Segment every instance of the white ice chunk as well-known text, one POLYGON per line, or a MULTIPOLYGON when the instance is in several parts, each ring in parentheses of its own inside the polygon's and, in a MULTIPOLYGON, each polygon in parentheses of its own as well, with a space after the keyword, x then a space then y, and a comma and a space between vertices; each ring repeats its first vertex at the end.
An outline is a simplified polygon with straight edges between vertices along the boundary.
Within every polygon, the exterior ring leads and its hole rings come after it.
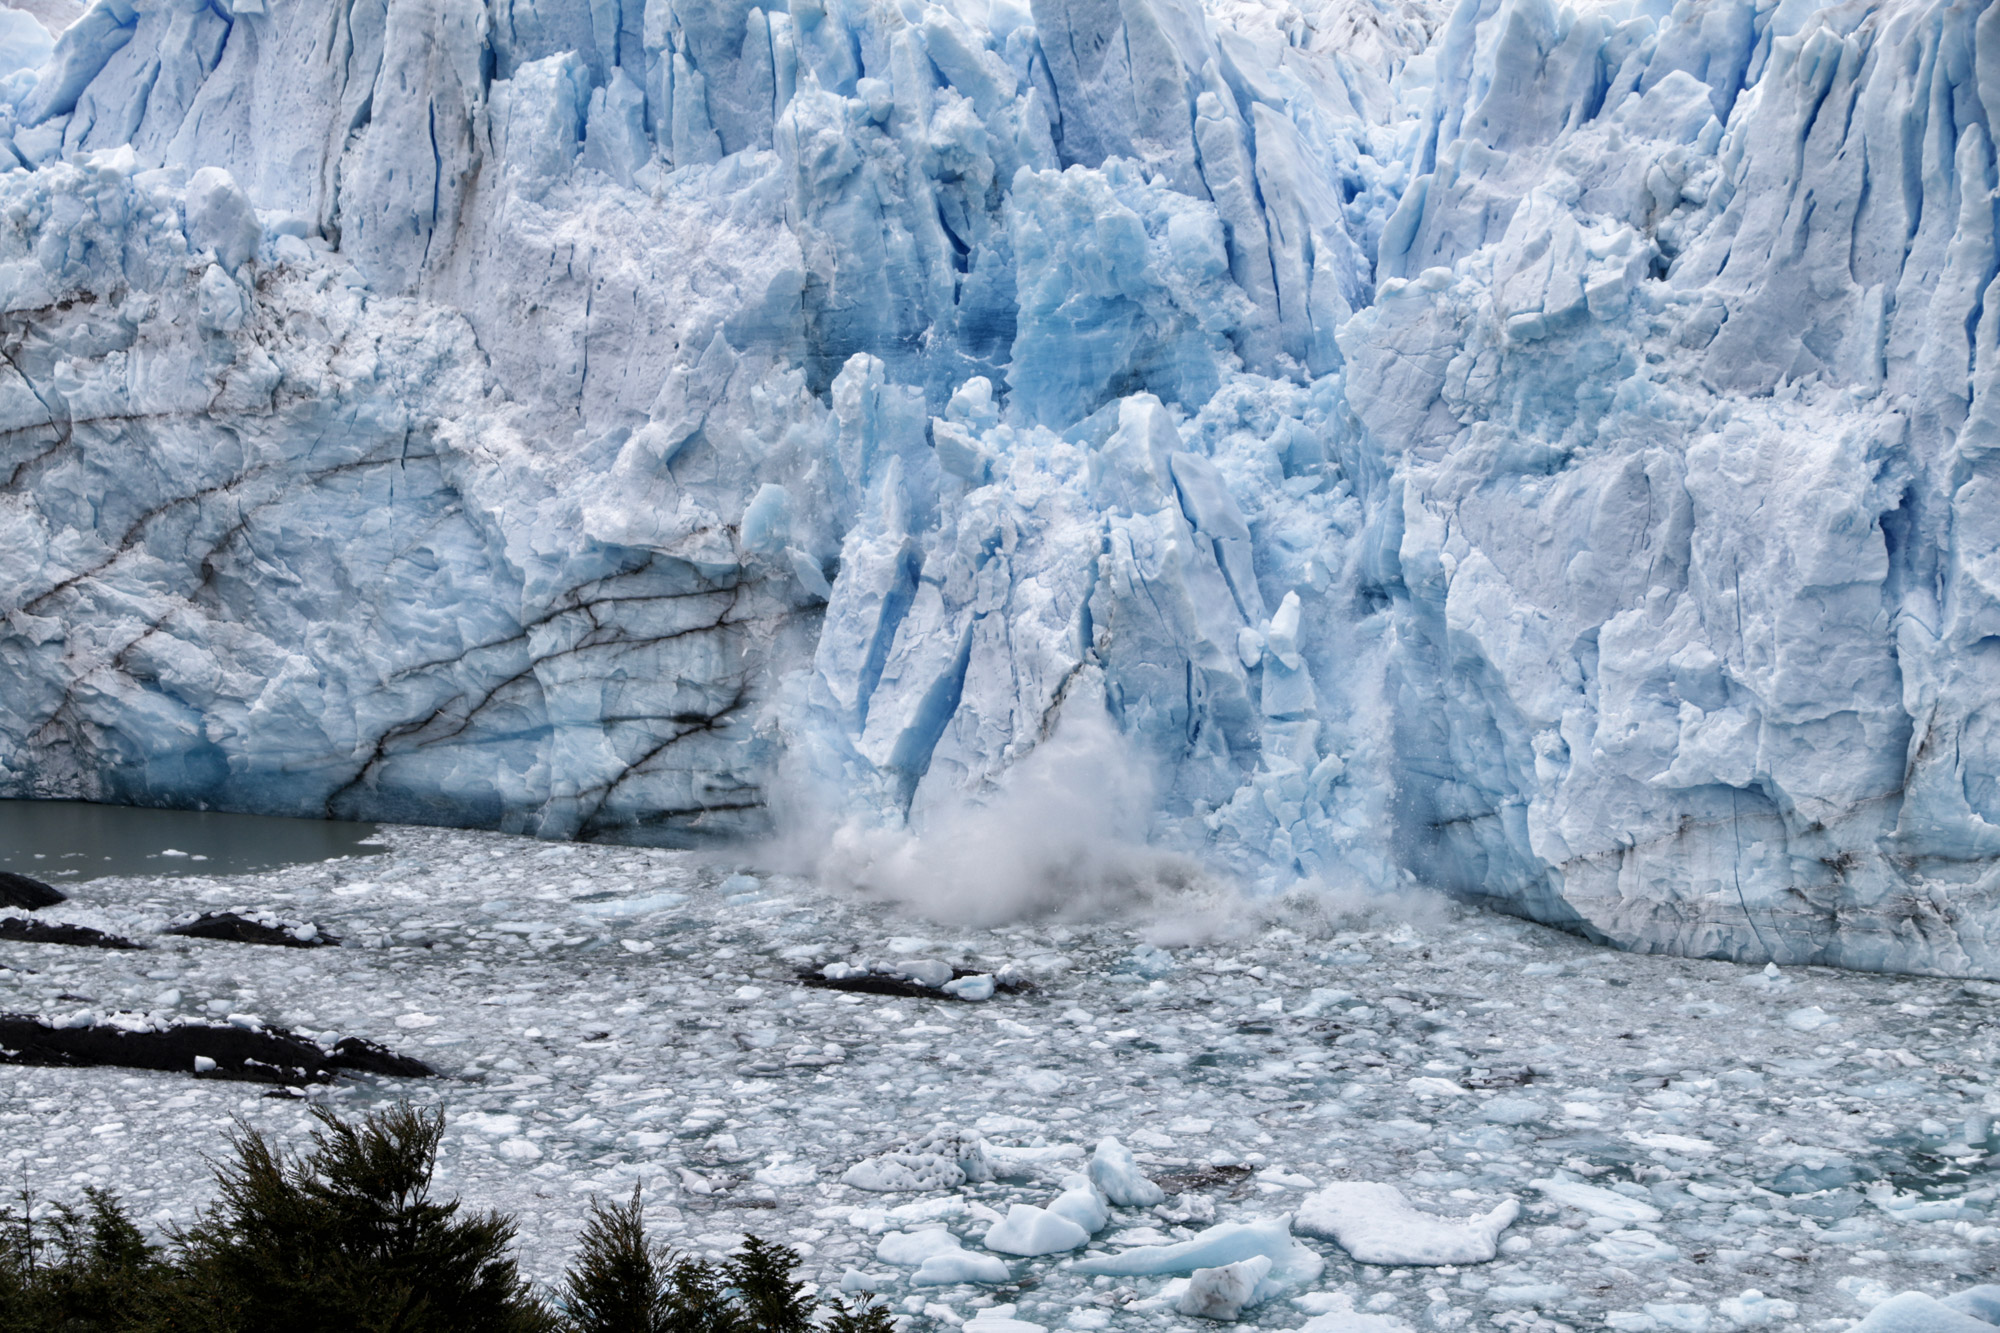
POLYGON ((892 974, 929 987, 940 988, 952 980, 953 970, 949 964, 933 959, 902 961, 889 968, 892 974))
POLYGON ((1114 1137, 1106 1137, 1099 1142, 1093 1152, 1088 1170, 1089 1178, 1112 1204, 1123 1207, 1152 1207, 1164 1201, 1165 1196, 1160 1187, 1142 1174, 1130 1150, 1114 1137))
POLYGON ((976 1311, 963 1327, 971 1333, 1048 1333, 1046 1326, 1015 1318, 1016 1305, 1001 1304, 976 1311))
POLYGON ((1109 1224, 1110 1214, 1105 1198, 1086 1176, 1073 1174, 1063 1178, 1064 1191, 1048 1206, 1048 1212, 1067 1218, 1088 1233, 1095 1234, 1109 1224))
POLYGON ((1791 1011, 1784 1017, 1787 1026, 1802 1032, 1814 1032, 1830 1026, 1837 1025, 1840 1021, 1838 1017, 1827 1013, 1818 1005, 1802 1007, 1791 1011))
POLYGON ((876 1259, 880 1262, 902 1266, 917 1266, 935 1255, 960 1251, 962 1247, 958 1239, 942 1225, 922 1228, 911 1232, 893 1231, 883 1236, 877 1246, 876 1259))
POLYGON ((1460 1221, 1443 1218, 1414 1208, 1400 1190, 1389 1184, 1366 1182, 1338 1182, 1308 1196, 1301 1205, 1295 1224, 1300 1233, 1333 1239, 1358 1262, 1394 1265, 1435 1265, 1484 1263, 1496 1257, 1498 1236, 1519 1214, 1519 1204, 1510 1197, 1484 1215, 1460 1221))
POLYGON ((1084 1155, 1080 1146, 1072 1143, 1034 1147, 986 1145, 986 1160, 995 1178, 1013 1180, 1032 1178, 1050 1164, 1081 1159, 1084 1155))
POLYGON ((963 1001, 982 1002, 990 999, 995 992, 995 979, 988 975, 973 975, 946 982, 939 988, 945 993, 954 995, 963 1001))
POLYGON ((1257 1255, 1231 1264, 1195 1269, 1176 1305, 1178 1313, 1220 1321, 1235 1322, 1245 1309, 1257 1303, 1257 1290, 1273 1266, 1269 1256, 1257 1255))
POLYGON ((593 917, 606 918, 619 918, 643 915, 678 907, 687 900, 683 893, 662 892, 629 898, 574 903, 577 910, 593 917))
POLYGON ((965 1183, 990 1181, 995 1174, 982 1139, 948 1125, 941 1125, 906 1147, 863 1160, 848 1169, 842 1176, 843 1182, 853 1187, 880 1192, 924 1191, 953 1188, 965 1183))
POLYGON ((1612 1221, 1623 1223, 1658 1222, 1662 1216, 1660 1210, 1644 1202, 1607 1189, 1578 1182, 1549 1179, 1534 1179, 1530 1184, 1553 1201, 1564 1206, 1577 1208, 1612 1221))
POLYGON ((1877 1305, 1861 1322, 1852 1326, 1849 1333, 1991 1333, 1995 1325, 1956 1310, 1934 1298, 1916 1292, 1906 1292, 1877 1305))
POLYGON ((1617 1264, 1672 1262, 1678 1259, 1678 1251, 1671 1245, 1648 1232, 1630 1229, 1623 1229, 1611 1232, 1587 1247, 1590 1252, 1610 1262, 1617 1264))
POLYGON ((989 1229, 982 1243, 989 1249, 1009 1254, 1032 1257, 1064 1252, 1079 1248, 1088 1241, 1090 1232, 1073 1220, 1054 1212, 1023 1204, 1011 1205, 1006 1218, 989 1229))
POLYGON ((952 1252, 941 1252, 924 1261, 911 1279, 913 1286, 949 1285, 968 1282, 995 1284, 1007 1282, 1012 1277, 1005 1263, 995 1256, 960 1250, 952 1252))
POLYGON ((1787 1325, 1798 1317, 1798 1306, 1792 1301, 1772 1298, 1755 1289, 1748 1289, 1736 1297, 1727 1298, 1717 1303, 1717 1311, 1739 1328, 1751 1328, 1787 1325))
POLYGON ((263 234, 253 203, 228 171, 218 167, 204 167, 190 176, 184 198, 189 242, 197 250, 212 250, 219 266, 232 271, 257 252, 263 234))
POLYGON ((1945 1298, 1941 1303, 1957 1312, 1966 1314, 2000 1326, 2000 1284, 1983 1284, 1953 1294, 1945 1298))
MULTIPOLYGON (((1350 1293, 1337 1292, 1313 1292, 1292 1299, 1292 1304, 1313 1317, 1294 1333, 1412 1333, 1411 1325, 1391 1315, 1356 1310, 1350 1293)), ((1378 1298, 1376 1309, 1383 1309, 1378 1298)))
POLYGON ((1321 1255, 1292 1238, 1288 1216, 1253 1222, 1230 1222, 1210 1227, 1189 1240, 1169 1245, 1134 1247, 1116 1255, 1088 1257, 1074 1264, 1074 1271, 1083 1275, 1136 1276, 1191 1274, 1197 1268, 1220 1267, 1259 1255, 1272 1259, 1273 1267, 1259 1285, 1259 1300, 1267 1299, 1277 1291, 1314 1281, 1325 1268, 1321 1255))

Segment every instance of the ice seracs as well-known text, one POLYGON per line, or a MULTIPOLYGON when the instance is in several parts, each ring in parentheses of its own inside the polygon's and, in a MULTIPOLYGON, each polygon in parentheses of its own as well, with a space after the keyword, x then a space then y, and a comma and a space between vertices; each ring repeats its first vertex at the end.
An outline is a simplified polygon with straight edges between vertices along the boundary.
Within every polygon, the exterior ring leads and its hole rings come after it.
POLYGON ((1101 835, 1195 857, 1263 890, 1316 880, 1398 889, 1409 877, 1637 949, 1963 975, 2000 975, 1992 869, 2000 852, 2000 588, 1989 561, 2000 489, 2000 319, 1993 316, 1995 133, 1984 108, 1985 11, 1933 0, 1761 11, 1471 0, 1381 12, 1152 0, 1101 12, 1057 4, 817 5, 791 12, 550 0, 500 9, 414 8, 382 22, 311 4, 90 9, 49 49, 25 18, 0 32, 1 308, 34 332, 3 375, 0 794, 356 816, 688 844, 796 825, 845 877, 950 897, 961 913, 1016 911, 1001 882, 1088 888, 1132 869, 1101 835), (975 837, 998 809, 1044 840, 975 837), (940 874, 904 834, 961 849, 940 874), (1060 816, 1032 802, 1068 774, 1060 816))

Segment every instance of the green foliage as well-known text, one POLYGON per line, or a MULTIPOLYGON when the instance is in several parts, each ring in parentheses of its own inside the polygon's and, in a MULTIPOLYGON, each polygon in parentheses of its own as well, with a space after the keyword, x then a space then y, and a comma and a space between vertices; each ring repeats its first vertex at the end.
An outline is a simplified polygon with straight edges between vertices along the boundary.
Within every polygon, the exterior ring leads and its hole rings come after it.
POLYGON ((104 1190, 86 1186, 84 1209, 60 1203, 38 1225, 32 1196, 22 1194, 19 1207, 0 1212, 0 1327, 50 1333, 91 1333, 96 1330, 139 1330, 154 1327, 153 1316, 168 1303, 177 1276, 157 1247, 148 1243, 119 1202, 104 1190))
POLYGON ((823 1325, 825 1333, 894 1333, 895 1325, 888 1308, 870 1299, 855 1302, 841 1296, 836 1296, 834 1305, 823 1325))
POLYGON ((676 1256, 667 1247, 649 1239, 643 1225, 641 1195, 636 1188, 630 1200, 621 1206, 595 1201, 579 1240, 580 1250, 564 1281, 560 1301, 565 1333, 814 1333, 812 1306, 802 1297, 803 1285, 793 1277, 799 1259, 795 1251, 752 1236, 720 1269, 689 1256, 676 1256))
POLYGON ((668 1330, 672 1333, 742 1333, 740 1314, 735 1304, 731 1301, 719 1274, 711 1266, 691 1257, 682 1257, 674 1263, 670 1277, 668 1330))
POLYGON ((565 1277, 561 1300, 568 1328, 575 1333, 668 1333, 676 1328, 671 1256, 664 1247, 650 1241, 644 1230, 640 1192, 636 1186, 630 1201, 622 1206, 593 1201, 591 1213, 580 1237, 580 1253, 565 1277))
POLYGON ((527 1287, 507 1253, 516 1226, 496 1213, 460 1216, 460 1204, 432 1199, 430 1185, 443 1128, 442 1115, 400 1105, 351 1125, 318 1107, 310 1152, 288 1159, 257 1132, 244 1129, 233 1140, 237 1161, 217 1171, 220 1197, 197 1225, 177 1237, 180 1262, 201 1308, 189 1327, 319 1333, 540 1333, 553 1327, 550 1315, 527 1287))
POLYGON ((816 1310, 804 1293, 795 1250, 751 1236, 720 1266, 675 1253, 646 1235, 638 1190, 623 1206, 594 1203, 554 1313, 531 1290, 508 1255, 516 1224, 498 1213, 471 1214, 431 1193, 443 1115, 400 1105, 350 1124, 317 1107, 309 1151, 289 1157, 259 1133, 243 1128, 232 1138, 233 1158, 217 1168, 218 1200, 166 1250, 149 1242, 114 1196, 87 1188, 84 1206, 37 1210, 30 1195, 0 1210, 0 1329, 8 1333, 663 1333, 895 1333, 886 1308, 842 1299, 816 1310))
POLYGON ((813 1307, 802 1297, 803 1284, 792 1276, 800 1259, 795 1249, 768 1243, 754 1235, 748 1235, 741 1248, 725 1265, 725 1278, 734 1290, 746 1333, 807 1333, 812 1327, 813 1307))

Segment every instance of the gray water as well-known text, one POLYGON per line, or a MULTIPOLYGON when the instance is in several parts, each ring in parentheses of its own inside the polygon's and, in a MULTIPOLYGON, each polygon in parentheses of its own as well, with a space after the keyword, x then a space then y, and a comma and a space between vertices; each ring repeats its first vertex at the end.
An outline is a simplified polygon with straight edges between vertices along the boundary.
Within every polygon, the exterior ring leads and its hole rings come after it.
POLYGON ((72 882, 109 876, 243 874, 347 856, 380 855, 386 848, 368 843, 378 833, 376 824, 218 813, 145 809, 69 801, 0 800, 0 868, 52 883, 72 882))

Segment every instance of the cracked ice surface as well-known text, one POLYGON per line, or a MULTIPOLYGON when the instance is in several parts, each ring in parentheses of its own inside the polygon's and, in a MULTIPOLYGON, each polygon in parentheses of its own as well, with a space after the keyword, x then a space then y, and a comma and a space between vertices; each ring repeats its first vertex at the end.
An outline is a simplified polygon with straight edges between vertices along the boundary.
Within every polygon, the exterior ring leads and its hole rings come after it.
MULTIPOLYGON (((150 940, 140 955, 9 944, 0 978, 0 1010, 59 1015, 145 1008, 160 1016, 256 1015, 308 1033, 360 1034, 436 1064, 436 1082, 357 1081, 332 1095, 350 1113, 407 1092, 450 1113, 443 1183, 474 1201, 520 1212, 525 1266, 543 1278, 559 1270, 591 1194, 620 1197, 644 1181, 650 1219, 675 1244, 713 1253, 747 1230, 798 1245, 815 1280, 871 1273, 898 1308, 950 1321, 1002 1302, 1030 1321, 1084 1330, 1171 1325, 1166 1276, 1087 1278, 1061 1256, 991 1255, 979 1241, 1016 1204, 1045 1207, 1076 1179, 1099 1140, 1115 1135, 1167 1196, 1158 1208, 1117 1207, 1087 1255, 1178 1244, 1212 1223, 1270 1224, 1338 1181, 1393 1186, 1420 1212, 1463 1221, 1519 1200, 1494 1262, 1453 1268, 1355 1264, 1331 1241, 1297 1237, 1326 1261, 1323 1275, 1247 1311, 1247 1322, 1279 1330, 1353 1309, 1381 1328, 1757 1327, 1838 1330, 1899 1289, 1945 1295, 1991 1272, 2000 1248, 2000 1181, 1993 1173, 2000 993, 1993 985, 1629 955, 1478 908, 1443 908, 1409 921, 1349 915, 1301 896, 1268 904, 1257 931, 1159 949, 1126 922, 947 929, 782 877, 746 875, 683 852, 533 843, 504 835, 393 828, 387 855, 230 879, 99 879, 45 913, 150 940), (973 1004, 851 994, 797 985, 801 967, 927 959, 991 974, 1012 963, 1037 989, 973 1004), (840 1183, 850 1166, 944 1122, 983 1136, 1000 1179, 887 1195, 840 1183), (153 934, 192 902, 314 921, 343 947, 293 951, 153 934), (1000 1286, 910 1286, 914 1268, 878 1261, 884 1235, 948 1229, 923 1245, 1005 1265, 1000 1286)), ((304 1109, 253 1088, 162 1074, 9 1068, 0 1089, 8 1177, 60 1198, 91 1182, 114 1186, 154 1221, 185 1220, 209 1192, 200 1153, 217 1149, 233 1115, 285 1136, 304 1130, 304 1109)), ((1193 898, 1155 909, 1191 937, 1232 923, 1193 898)))

